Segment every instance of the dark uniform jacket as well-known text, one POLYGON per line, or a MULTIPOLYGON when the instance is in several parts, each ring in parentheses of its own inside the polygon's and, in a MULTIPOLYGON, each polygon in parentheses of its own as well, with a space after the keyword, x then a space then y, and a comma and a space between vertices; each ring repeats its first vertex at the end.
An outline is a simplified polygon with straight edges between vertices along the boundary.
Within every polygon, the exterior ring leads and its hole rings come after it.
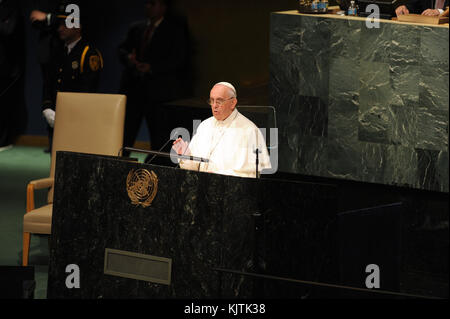
POLYGON ((172 100, 178 98, 182 90, 183 78, 186 66, 187 42, 186 31, 180 23, 165 17, 161 23, 155 30, 150 42, 143 50, 143 56, 139 61, 150 64, 151 68, 151 72, 145 75, 139 74, 134 66, 129 65, 128 55, 135 50, 136 54, 141 52, 144 35, 147 27, 147 21, 137 22, 131 26, 126 39, 119 47, 119 58, 125 68, 122 78, 121 87, 121 92, 125 94, 141 94, 145 93, 150 101, 161 102, 172 100), (132 90, 135 88, 141 88, 138 90, 132 90))
POLYGON ((96 49, 89 45, 89 43, 82 38, 72 50, 68 56, 64 47, 60 48, 53 65, 52 71, 52 75, 48 83, 44 83, 44 97, 42 107, 43 111, 48 108, 55 109, 57 92, 73 92, 94 93, 98 90, 100 72, 103 67, 103 59, 100 52, 96 49))

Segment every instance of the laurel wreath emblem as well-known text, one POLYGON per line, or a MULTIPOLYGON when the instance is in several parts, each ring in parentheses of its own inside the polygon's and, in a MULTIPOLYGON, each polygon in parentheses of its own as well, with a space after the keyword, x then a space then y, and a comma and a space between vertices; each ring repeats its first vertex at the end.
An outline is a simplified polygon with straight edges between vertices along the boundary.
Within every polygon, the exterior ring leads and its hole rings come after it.
POLYGON ((154 172, 150 172, 144 169, 140 169, 135 171, 133 170, 130 171, 127 177, 127 192, 130 199, 133 204, 137 206, 141 206, 145 208, 150 206, 154 199, 157 193, 158 187, 158 180, 157 176, 154 172))

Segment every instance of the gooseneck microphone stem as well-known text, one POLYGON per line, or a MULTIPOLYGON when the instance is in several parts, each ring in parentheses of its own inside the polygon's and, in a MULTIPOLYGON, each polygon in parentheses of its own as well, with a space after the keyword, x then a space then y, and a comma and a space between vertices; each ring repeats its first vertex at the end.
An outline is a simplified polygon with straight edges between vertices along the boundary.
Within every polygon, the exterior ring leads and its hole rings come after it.
POLYGON ((259 150, 260 149, 256 148, 256 178, 259 178, 259 150))
POLYGON ((170 158, 172 157, 177 159, 188 160, 199 162, 208 163, 209 161, 210 160, 198 157, 185 155, 180 155, 167 153, 163 152, 146 150, 138 149, 129 147, 125 147, 124 150, 132 152, 136 152, 141 153, 148 154, 165 157, 170 158))
MULTIPOLYGON (((158 151, 159 152, 160 152, 168 145, 171 140, 170 138, 158 151)), ((150 160, 145 162, 146 164, 150 164, 155 158, 156 157, 157 157, 156 153, 150 160)))

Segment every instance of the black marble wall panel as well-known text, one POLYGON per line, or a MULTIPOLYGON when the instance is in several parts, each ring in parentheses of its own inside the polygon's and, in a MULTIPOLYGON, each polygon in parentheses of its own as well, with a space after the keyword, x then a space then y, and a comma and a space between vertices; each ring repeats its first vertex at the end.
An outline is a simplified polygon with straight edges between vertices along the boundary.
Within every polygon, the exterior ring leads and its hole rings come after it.
POLYGON ((325 177, 339 178, 442 192, 448 192, 448 160, 449 68, 449 36, 448 27, 419 26, 396 23, 381 22, 379 28, 367 28, 364 19, 338 19, 321 16, 303 15, 292 12, 271 14, 270 66, 272 103, 277 109, 279 133, 279 169, 283 172, 325 177))
MULTIPOLYGON (((262 208, 263 220, 261 233, 263 246, 260 250, 261 264, 260 266, 265 274, 276 274, 280 277, 319 282, 336 283, 336 279, 339 277, 337 263, 337 250, 335 244, 333 228, 336 218, 333 208, 337 205, 337 198, 335 193, 329 191, 329 186, 315 184, 311 184, 307 187, 298 188, 284 183, 274 183, 267 180, 262 181, 260 192, 260 204, 262 208), (294 198, 302 198, 306 199, 297 202, 297 210, 292 207, 294 198), (323 237, 331 239, 323 242, 323 237)), ((311 292, 311 286, 291 285, 273 280, 264 282, 264 297, 277 298, 301 298, 311 292)))
MULTIPOLYGON (((331 274, 322 267, 337 269, 334 251, 329 244, 335 235, 329 231, 329 225, 336 214, 336 188, 327 185, 270 180, 258 180, 202 173, 120 160, 113 158, 63 152, 58 152, 57 157, 48 285, 48 298, 184 298, 253 297, 258 286, 252 278, 215 271, 214 267, 244 272, 257 272, 275 276, 283 275, 289 278, 319 280, 331 274), (117 277, 104 274, 104 257, 106 248, 121 250, 172 259, 172 282, 170 286, 117 277), (151 206, 146 208, 133 205, 128 197, 126 186, 127 175, 133 169, 146 169, 154 171, 159 179, 157 195, 151 206), (65 284, 66 268, 71 263, 80 267, 80 289, 68 289, 65 284), (256 230, 255 212, 261 214, 260 229, 256 230)), ((259 292, 266 296, 299 296, 297 291, 285 292, 273 289, 269 283, 265 290, 259 292)), ((336 273, 333 278, 337 282, 336 273)))

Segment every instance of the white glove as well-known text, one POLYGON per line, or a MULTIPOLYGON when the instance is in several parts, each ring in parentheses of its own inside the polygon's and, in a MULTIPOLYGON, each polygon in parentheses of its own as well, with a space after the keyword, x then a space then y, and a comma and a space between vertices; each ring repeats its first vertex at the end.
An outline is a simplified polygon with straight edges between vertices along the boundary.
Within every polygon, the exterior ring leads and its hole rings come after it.
POLYGON ((55 111, 54 111, 51 109, 48 108, 43 111, 43 115, 45 118, 48 124, 51 128, 54 128, 55 116, 55 111))

